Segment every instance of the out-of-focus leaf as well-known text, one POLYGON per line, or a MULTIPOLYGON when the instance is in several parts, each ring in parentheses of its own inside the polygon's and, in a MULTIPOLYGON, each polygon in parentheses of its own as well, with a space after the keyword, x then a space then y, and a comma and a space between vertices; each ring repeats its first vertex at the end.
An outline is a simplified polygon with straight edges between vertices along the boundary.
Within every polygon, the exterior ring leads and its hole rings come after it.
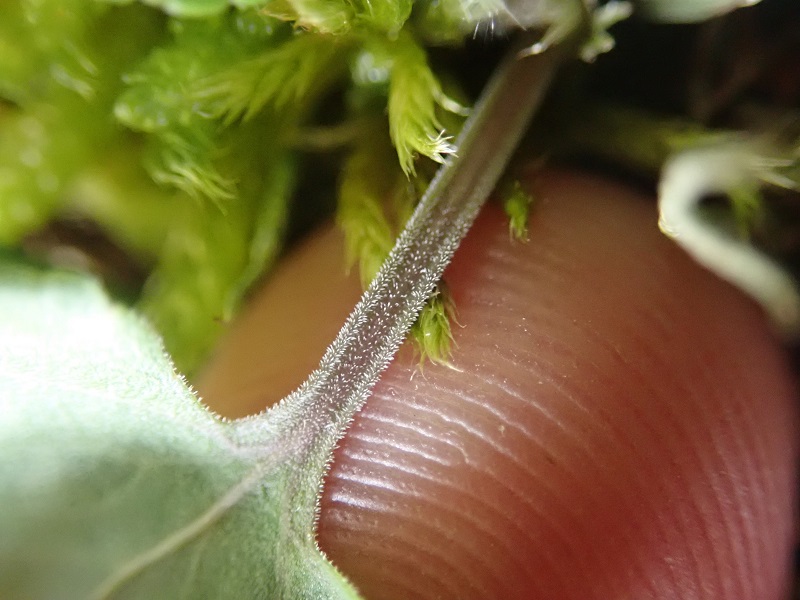
POLYGON ((346 34, 354 30, 367 31, 376 31, 395 36, 411 14, 413 0, 270 0, 264 3, 263 9, 266 13, 286 21, 292 21, 304 29, 325 34, 339 35, 346 34))
POLYGON ((386 211, 390 198, 404 182, 388 140, 379 135, 358 141, 358 145, 345 162, 340 178, 336 220, 345 235, 346 259, 349 267, 357 263, 362 284, 365 289, 375 275, 394 244, 396 235, 386 211))
MULTIPOLYGON (((119 72, 139 60, 147 47, 159 34, 161 18, 152 11, 138 7, 123 8, 113 16, 107 11, 80 17, 74 12, 70 2, 57 11, 50 2, 44 2, 51 10, 36 11, 32 23, 51 28, 50 37, 43 38, 32 52, 32 62, 37 65, 31 73, 17 73, 0 59, 0 79, 17 92, 11 94, 19 106, 0 113, 0 244, 14 244, 27 233, 40 227, 63 202, 65 194, 82 168, 103 152, 114 132, 111 105, 121 86, 119 72), (76 35, 76 39, 62 38, 55 32, 62 21, 68 32, 76 35)), ((9 35, 7 19, 0 20, 0 56, 5 45, 26 44, 9 35)), ((27 28, 33 39, 27 43, 35 45, 36 33, 27 28)), ((31 11, 33 3, 23 4, 31 11)))
POLYGON ((196 97, 203 99, 212 113, 230 123, 239 119, 249 120, 265 107, 269 106, 278 111, 298 112, 307 107, 315 95, 313 91, 321 89, 342 70, 335 59, 341 58, 338 45, 325 37, 305 34, 297 36, 248 60, 242 61, 203 80, 197 86, 196 97))
MULTIPOLYGON (((183 196, 174 199, 178 204, 156 267, 145 288, 140 306, 164 336, 168 350, 183 372, 192 372, 208 354, 226 322, 251 284, 272 264, 281 249, 294 180, 294 161, 287 155, 269 156, 261 163, 253 153, 247 161, 247 150, 256 141, 239 138, 240 153, 229 158, 243 160, 238 171, 239 194, 224 204, 224 212, 212 203, 183 196)), ((269 136, 265 133, 262 142, 267 153, 269 136)))
POLYGON ((86 44, 87 34, 91 34, 93 26, 104 10, 101 4, 82 0, 65 0, 61 2, 37 2, 30 0, 8 0, 2 4, 2 17, 0 21, 0 95, 20 104, 25 104, 38 98, 55 84, 67 85, 83 93, 90 93, 96 73, 96 68, 86 44))
POLYGON ((509 189, 505 191, 503 198, 503 207, 505 212, 509 219, 509 233, 512 239, 519 241, 528 241, 528 221, 533 198, 529 192, 523 188, 519 181, 514 180, 509 189))
POLYGON ((637 13, 655 21, 673 23, 687 23, 698 22, 722 15, 737 9, 757 4, 761 0, 633 0, 637 13))
POLYGON ((438 43, 450 43, 459 42, 464 39, 465 35, 478 33, 483 26, 489 34, 492 21, 504 8, 503 0, 424 0, 418 3, 416 22, 425 38, 438 43))
MULTIPOLYGON (((141 0, 146 4, 157 7, 169 14, 181 17, 194 18, 209 17, 223 12, 229 5, 228 0, 141 0)), ((101 0, 113 3, 128 2, 132 0, 101 0)))
POLYGON ((704 197, 714 194, 726 194, 734 205, 733 217, 750 212, 760 203, 759 188, 766 183, 794 186, 795 182, 786 179, 780 168, 794 164, 792 155, 782 155, 781 151, 750 139, 731 136, 727 140, 678 152, 671 156, 664 165, 659 183, 659 225, 662 231, 680 245, 699 263, 734 285, 760 303, 778 331, 788 339, 800 338, 800 288, 795 280, 773 259, 741 236, 741 222, 731 219, 709 218, 709 212, 698 211, 698 205, 704 197))
POLYGON ((312 520, 286 519, 288 513, 312 514, 316 493, 292 495, 298 477, 314 489, 317 481, 289 459, 301 453, 279 428, 260 423, 258 447, 239 440, 233 423, 224 423, 201 405, 172 368, 157 337, 139 317, 111 303, 94 282, 73 274, 45 272, 0 262, 0 378, 3 382, 0 409, 0 593, 5 598, 77 600, 115 598, 160 598, 271 599, 275 598, 354 599, 356 594, 313 545, 312 520))
POLYGON ((246 59, 274 42, 277 22, 249 11, 197 21, 171 21, 172 43, 156 48, 138 68, 125 76, 127 87, 115 104, 115 114, 118 120, 130 128, 147 133, 150 144, 147 163, 148 168, 156 182, 176 187, 191 195, 201 195, 216 201, 228 200, 236 194, 233 179, 219 171, 215 162, 223 150, 219 146, 218 125, 195 93, 197 81, 246 59))

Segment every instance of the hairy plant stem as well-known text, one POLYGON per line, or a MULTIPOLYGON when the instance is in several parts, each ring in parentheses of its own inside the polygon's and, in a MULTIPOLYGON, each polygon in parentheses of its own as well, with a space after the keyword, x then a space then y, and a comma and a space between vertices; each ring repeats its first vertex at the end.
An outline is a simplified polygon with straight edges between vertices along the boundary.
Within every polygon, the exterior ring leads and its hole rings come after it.
MULTIPOLYGON (((400 346, 483 204, 492 191, 542 100, 559 65, 572 56, 571 48, 560 44, 540 54, 521 58, 516 50, 497 68, 457 140, 457 156, 450 157, 436 175, 389 256, 322 359, 319 367, 298 390, 265 413, 234 423, 234 436, 241 445, 252 450, 269 437, 269 433, 278 423, 289 424, 279 442, 281 453, 289 459, 287 467, 297 474, 296 481, 282 492, 295 527, 307 531, 314 525, 317 514, 316 501, 333 449, 400 346)), ((270 443, 265 453, 276 452, 275 443, 270 443)))

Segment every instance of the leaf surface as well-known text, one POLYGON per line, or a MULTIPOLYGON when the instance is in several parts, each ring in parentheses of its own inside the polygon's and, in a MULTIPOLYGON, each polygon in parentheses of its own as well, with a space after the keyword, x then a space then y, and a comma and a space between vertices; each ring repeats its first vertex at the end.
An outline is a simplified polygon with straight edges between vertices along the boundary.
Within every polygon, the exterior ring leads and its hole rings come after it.
POLYGON ((314 502, 316 498, 287 494, 292 488, 293 444, 262 425, 258 447, 235 442, 234 429, 204 408, 171 366, 156 335, 140 317, 110 302, 96 282, 73 274, 45 272, 7 263, 0 265, 0 369, 0 507, 0 594, 5 598, 356 598, 353 590, 316 549, 309 525, 302 530, 281 516, 298 509, 289 502, 314 502))

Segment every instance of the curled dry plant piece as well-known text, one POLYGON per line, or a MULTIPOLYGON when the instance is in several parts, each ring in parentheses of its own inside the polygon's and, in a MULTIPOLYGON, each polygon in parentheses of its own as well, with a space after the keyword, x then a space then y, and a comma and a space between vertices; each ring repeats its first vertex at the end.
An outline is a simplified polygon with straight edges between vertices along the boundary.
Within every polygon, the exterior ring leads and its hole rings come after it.
POLYGON ((703 218, 698 210, 698 204, 708 195, 725 194, 735 203, 751 204, 757 201, 758 189, 764 184, 792 185, 792 182, 781 177, 776 168, 791 164, 783 159, 771 158, 761 147, 751 140, 733 139, 709 146, 686 150, 671 157, 664 166, 659 186, 660 228, 699 262, 741 289, 760 303, 780 333, 790 339, 796 339, 800 333, 800 291, 794 279, 772 259, 757 249, 745 239, 703 218))

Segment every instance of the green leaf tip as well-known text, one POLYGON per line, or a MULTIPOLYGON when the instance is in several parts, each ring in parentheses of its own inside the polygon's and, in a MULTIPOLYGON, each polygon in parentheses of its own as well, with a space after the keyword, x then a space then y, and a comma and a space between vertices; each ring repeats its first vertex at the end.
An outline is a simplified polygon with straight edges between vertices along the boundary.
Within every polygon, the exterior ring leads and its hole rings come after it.
POLYGON ((528 241, 528 223, 531 207, 534 201, 534 197, 523 187, 519 181, 514 180, 509 189, 503 193, 503 208, 509 219, 509 234, 511 239, 524 242, 528 241))
POLYGON ((411 37, 403 36, 391 47, 392 62, 389 84, 388 113, 391 139, 395 146, 401 167, 407 175, 413 175, 415 171, 414 161, 417 153, 440 163, 449 155, 454 154, 456 149, 436 115, 437 105, 452 112, 463 112, 464 108, 444 94, 440 83, 429 66, 425 52, 411 37))
POLYGON ((692 23, 699 22, 723 15, 734 10, 759 4, 760 0, 635 0, 635 6, 637 11, 651 20, 668 23, 692 23))
POLYGON ((358 152, 349 158, 344 167, 340 183, 336 220, 345 237, 345 256, 348 268, 358 262, 362 287, 366 288, 388 255, 394 243, 395 235, 386 215, 384 205, 388 192, 383 178, 372 175, 380 170, 374 168, 372 157, 368 152, 358 152))
POLYGON ((422 367, 426 361, 438 364, 449 365, 452 352, 453 338, 452 334, 451 323, 456 322, 456 307, 448 288, 444 281, 440 281, 433 294, 429 299, 410 331, 410 338, 419 357, 419 366, 422 367))

